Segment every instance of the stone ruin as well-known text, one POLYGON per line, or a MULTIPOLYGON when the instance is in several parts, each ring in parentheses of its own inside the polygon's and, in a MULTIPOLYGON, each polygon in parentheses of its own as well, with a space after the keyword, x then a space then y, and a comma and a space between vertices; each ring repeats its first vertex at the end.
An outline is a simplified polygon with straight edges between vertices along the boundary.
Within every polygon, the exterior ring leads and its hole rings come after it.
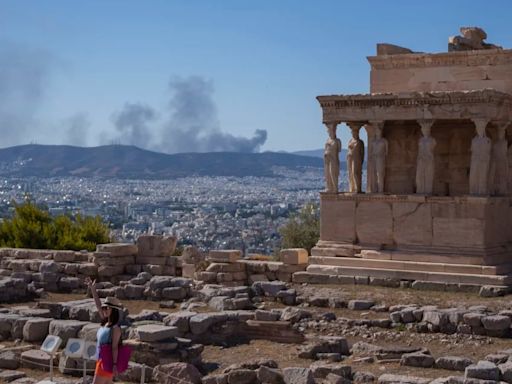
MULTIPOLYGON (((301 343, 304 339, 303 334, 290 326, 291 322, 279 314, 266 311, 255 312, 255 297, 265 297, 291 305, 296 303, 296 291, 287 288, 294 272, 306 270, 307 251, 300 249, 283 250, 282 261, 262 261, 242 259, 239 250, 213 250, 205 255, 195 247, 186 246, 182 256, 173 256, 177 240, 173 235, 167 237, 144 235, 139 237, 136 244, 99 244, 95 252, 84 252, 3 248, 0 252, 0 303, 14 303, 37 300, 37 307, 20 305, 0 309, 0 340, 40 344, 48 334, 57 335, 66 343, 69 338, 79 338, 89 341, 95 341, 99 318, 94 302, 91 298, 61 302, 45 301, 46 292, 71 293, 84 293, 86 278, 98 279, 97 290, 100 297, 114 296, 122 300, 147 300, 159 302, 162 310, 145 310, 137 314, 123 313, 124 341, 133 348, 135 364, 120 378, 129 381, 138 381, 144 370, 147 380, 154 380, 172 363, 185 364, 185 367, 202 367, 201 355, 204 344, 225 344, 227 339, 234 343, 255 339, 262 339, 288 343, 301 343), (166 312, 181 305, 181 311, 166 312), (202 307, 208 312, 196 311, 202 307), (152 371, 157 365, 160 370, 152 371)), ((0 349, 0 369, 39 368, 49 365, 49 356, 30 345, 0 349)), ((61 353, 57 361, 59 371, 64 374, 81 375, 82 359, 70 358, 61 353)), ((94 362, 87 362, 88 369, 94 369, 94 362)))
POLYGON ((512 185, 512 50, 485 43, 486 34, 481 28, 461 28, 462 35, 450 39, 448 53, 420 53, 389 44, 378 44, 376 56, 370 56, 370 94, 317 96, 329 134, 326 146, 326 191, 320 195, 321 217, 320 241, 312 251, 307 272, 295 274, 300 282, 340 281, 346 282, 360 276, 397 286, 415 281, 444 285, 447 290, 463 290, 488 284, 505 288, 512 286, 512 212, 511 207, 512 185), (353 137, 348 144, 347 161, 350 179, 350 191, 337 191, 338 171, 330 165, 336 161, 336 127, 344 122, 351 130, 353 137), (368 135, 366 189, 362 189, 362 166, 365 149, 358 133, 363 126, 368 135))
POLYGON ((478 27, 461 27, 460 29, 461 35, 452 37, 449 38, 448 49, 449 52, 456 51, 465 51, 487 49, 502 49, 502 47, 493 44, 485 43, 483 40, 487 39, 487 35, 485 31, 478 27))

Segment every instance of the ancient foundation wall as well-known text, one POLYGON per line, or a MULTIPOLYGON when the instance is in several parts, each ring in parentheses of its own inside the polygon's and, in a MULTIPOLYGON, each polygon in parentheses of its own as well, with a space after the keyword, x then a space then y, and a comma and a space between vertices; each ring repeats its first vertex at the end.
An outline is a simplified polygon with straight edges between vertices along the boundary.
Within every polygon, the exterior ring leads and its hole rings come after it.
POLYGON ((510 218, 511 214, 510 199, 497 197, 486 198, 470 197, 427 197, 412 195, 378 195, 321 194, 321 242, 330 242, 342 244, 355 244, 364 249, 382 249, 411 251, 421 254, 422 261, 428 261, 428 254, 441 254, 451 258, 443 262, 496 265, 510 261, 509 243, 512 238, 510 218))

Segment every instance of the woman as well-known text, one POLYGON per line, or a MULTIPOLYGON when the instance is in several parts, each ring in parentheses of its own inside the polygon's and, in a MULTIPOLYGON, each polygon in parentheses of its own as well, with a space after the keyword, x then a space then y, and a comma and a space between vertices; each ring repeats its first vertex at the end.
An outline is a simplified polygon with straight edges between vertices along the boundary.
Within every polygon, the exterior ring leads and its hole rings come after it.
POLYGON ((117 373, 117 369, 116 365, 118 353, 118 349, 121 338, 121 330, 118 324, 120 316, 118 311, 122 309, 122 305, 116 297, 107 297, 103 303, 101 301, 96 290, 96 282, 87 277, 85 282, 90 289, 101 319, 101 326, 98 330, 97 335, 97 360, 93 384, 111 384, 117 373), (102 363, 102 357, 99 352, 102 345, 111 344, 113 366, 112 371, 107 371, 102 363))

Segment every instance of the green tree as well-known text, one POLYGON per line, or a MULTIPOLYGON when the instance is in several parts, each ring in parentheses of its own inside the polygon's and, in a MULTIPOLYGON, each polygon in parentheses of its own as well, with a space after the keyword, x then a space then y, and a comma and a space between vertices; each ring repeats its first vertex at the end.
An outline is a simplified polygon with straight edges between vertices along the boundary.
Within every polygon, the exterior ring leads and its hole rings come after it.
POLYGON ((109 229, 102 221, 100 217, 83 217, 79 215, 75 218, 64 215, 52 217, 47 210, 39 208, 33 202, 29 201, 23 204, 16 204, 13 218, 4 220, 0 226, 0 246, 20 248, 49 249, 62 249, 77 250, 86 249, 92 251, 96 249, 96 244, 109 242, 109 229))
POLYGON ((79 238, 83 241, 83 245, 81 249, 95 250, 97 244, 106 243, 110 241, 109 235, 109 231, 108 227, 102 220, 100 216, 90 217, 84 217, 78 214, 76 221, 78 225, 79 231, 79 238))
POLYGON ((282 226, 279 230, 281 237, 281 248, 305 248, 310 252, 312 247, 314 247, 318 241, 320 236, 319 213, 318 206, 312 203, 308 203, 296 214, 292 215, 286 224, 282 226))
POLYGON ((0 227, 0 239, 1 245, 6 246, 20 248, 33 248, 42 249, 47 248, 50 234, 50 225, 52 220, 48 212, 40 209, 29 200, 26 204, 15 204, 15 212, 12 220, 4 220, 0 227))

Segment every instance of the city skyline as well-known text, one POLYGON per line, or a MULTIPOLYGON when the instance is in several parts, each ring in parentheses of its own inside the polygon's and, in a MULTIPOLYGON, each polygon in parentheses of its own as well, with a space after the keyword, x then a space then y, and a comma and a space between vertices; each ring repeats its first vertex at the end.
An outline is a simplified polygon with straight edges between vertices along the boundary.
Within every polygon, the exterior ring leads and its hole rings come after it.
MULTIPOLYGON (((491 2, 484 8, 475 3, 433 1, 426 7, 401 0, 385 5, 367 1, 356 4, 328 1, 318 3, 285 1, 277 3, 267 1, 251 4, 232 1, 214 2, 178 2, 96 1, 76 3, 55 0, 39 2, 17 1, 1 1, 2 11, 0 33, 0 86, 0 126, 3 137, 0 147, 36 142, 43 144, 68 144, 94 146, 113 142, 166 152, 235 150, 246 151, 290 151, 322 148, 326 137, 316 96, 323 94, 367 93, 369 85, 367 56, 374 55, 376 43, 385 42, 405 46, 415 51, 446 52, 448 36, 457 35, 460 25, 479 25, 488 32, 488 42, 508 47, 512 46, 512 37, 507 32, 507 10, 512 10, 512 4, 504 1, 491 2)), ((349 136, 349 130, 341 126, 338 131, 345 149, 349 136)))

